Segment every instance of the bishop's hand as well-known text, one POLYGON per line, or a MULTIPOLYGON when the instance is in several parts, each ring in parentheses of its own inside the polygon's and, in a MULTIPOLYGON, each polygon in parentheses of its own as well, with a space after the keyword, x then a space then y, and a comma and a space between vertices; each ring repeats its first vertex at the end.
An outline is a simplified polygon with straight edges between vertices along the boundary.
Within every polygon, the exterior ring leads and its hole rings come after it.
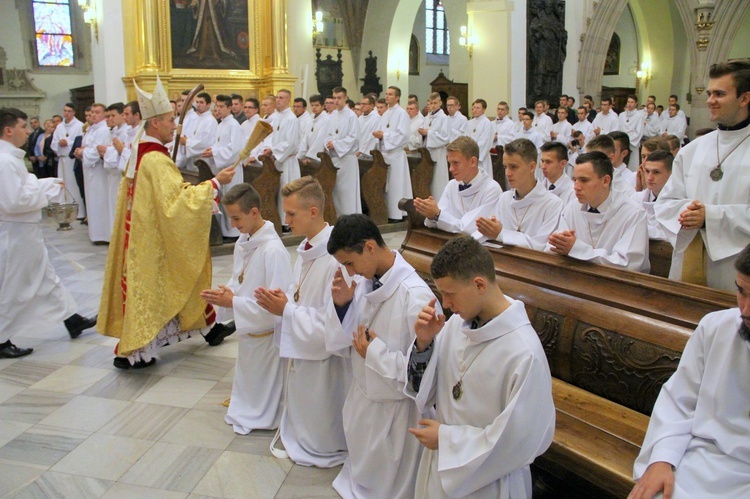
POLYGON ((233 179, 235 172, 235 167, 233 166, 221 170, 215 177, 216 181, 223 185, 228 184, 233 179))
POLYGON ((417 320, 414 327, 416 335, 416 343, 418 351, 423 351, 432 343, 434 339, 441 330, 445 324, 446 319, 444 314, 437 314, 436 307, 437 298, 433 298, 428 305, 424 306, 422 310, 418 315, 417 320))
POLYGON ((333 279, 331 291, 334 304, 338 307, 342 307, 351 302, 354 296, 355 291, 357 284, 353 280, 351 286, 347 286, 341 268, 339 267, 336 272, 333 279))

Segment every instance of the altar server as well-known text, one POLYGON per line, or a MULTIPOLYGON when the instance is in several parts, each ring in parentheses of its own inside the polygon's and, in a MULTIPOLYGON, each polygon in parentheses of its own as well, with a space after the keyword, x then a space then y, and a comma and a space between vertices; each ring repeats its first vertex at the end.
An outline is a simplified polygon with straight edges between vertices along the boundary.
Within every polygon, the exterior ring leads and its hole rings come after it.
POLYGON ((118 102, 106 107, 109 114, 109 125, 111 128, 111 141, 109 145, 105 146, 98 146, 100 151, 105 151, 102 155, 103 161, 103 166, 107 173, 110 232, 112 230, 115 218, 115 210, 119 185, 122 179, 127 161, 122 163, 121 153, 125 148, 125 144, 130 136, 131 126, 126 122, 124 113, 125 107, 124 103, 118 102))
POLYGON ((466 125, 468 121, 467 117, 460 111, 461 107, 460 101, 455 96, 449 96, 446 100, 446 105, 448 113, 450 128, 451 128, 450 141, 454 140, 460 136, 465 135, 466 125))
POLYGON ((328 351, 336 351, 351 345, 353 381, 343 408, 343 423, 349 455, 332 485, 343 498, 406 498, 414 496, 414 484, 421 447, 415 439, 408 438, 408 428, 417 426, 420 416, 415 403, 403 393, 406 381, 406 358, 415 338, 414 325, 422 306, 435 298, 430 289, 398 252, 389 250, 374 222, 364 215, 348 215, 339 219, 329 238, 328 250, 350 275, 359 275, 365 279, 349 287, 340 273, 333 281, 333 300, 341 319, 334 317, 326 326, 328 351))
POLYGON ((493 177, 493 171, 492 158, 490 152, 494 142, 495 127, 493 125, 485 115, 487 104, 483 99, 476 99, 472 105, 472 114, 473 118, 466 123, 465 134, 472 138, 476 141, 479 148, 479 167, 485 171, 491 177, 493 177))
POLYGON ((179 139, 178 160, 177 162, 180 167, 193 172, 198 171, 194 164, 203 152, 215 142, 216 134, 218 125, 210 110, 211 98, 210 94, 201 91, 195 98, 194 117, 188 120, 186 116, 186 124, 183 130, 183 134, 179 139), (180 154, 184 155, 184 159, 180 158, 180 154))
POLYGON ((628 135, 630 153, 628 157, 627 168, 631 171, 635 172, 640 164, 639 150, 641 142, 644 136, 646 111, 637 110, 638 97, 634 95, 628 95, 627 100, 626 109, 618 116, 619 122, 619 129, 628 135))
POLYGON ((612 108, 612 99, 608 97, 603 97, 601 101, 601 112, 597 114, 592 123, 595 135, 606 134, 612 131, 620 130, 618 115, 612 108))
POLYGON ((429 96, 428 102, 429 114, 424 118, 423 127, 419 129, 419 134, 425 138, 425 145, 430 153, 431 158, 435 163, 430 189, 430 193, 435 200, 439 201, 448 183, 448 165, 446 155, 446 146, 448 145, 450 136, 450 124, 447 116, 442 109, 442 100, 439 93, 435 92, 429 96))
POLYGON ((506 297, 496 283, 494 262, 488 251, 472 238, 462 237, 450 240, 442 247, 431 263, 431 274, 442 295, 443 306, 451 308, 453 315, 449 321, 435 308, 435 298, 423 308, 415 325, 416 338, 408 363, 408 381, 405 392, 414 398, 423 414, 436 405, 436 417, 420 420, 420 427, 408 430, 425 446, 418 471, 415 497, 428 499, 454 497, 488 498, 509 497, 532 497, 532 482, 529 464, 550 446, 555 432, 555 410, 552 397, 551 376, 544 350, 530 322, 523 302, 506 297))
POLYGON ((84 135, 79 153, 82 160, 85 186, 89 239, 95 244, 104 244, 110 241, 113 223, 110 219, 112 212, 110 205, 109 174, 104 168, 102 154, 97 146, 107 146, 111 144, 112 136, 105 120, 106 107, 102 104, 96 103, 92 105, 92 125, 84 135))
POLYGON ((467 136, 461 136, 447 146, 447 155, 450 171, 454 178, 447 184, 438 203, 432 196, 426 199, 415 198, 414 205, 418 213, 425 217, 425 226, 454 233, 461 232, 472 235, 476 230, 475 219, 485 210, 492 211, 502 193, 502 189, 497 182, 478 166, 479 149, 475 141, 467 136))
POLYGON ((537 159, 537 149, 531 141, 518 138, 504 147, 503 161, 506 177, 511 188, 500 196, 492 216, 480 216, 476 222, 478 232, 483 236, 482 241, 489 239, 512 245, 520 246, 543 251, 550 234, 556 230, 563 207, 562 201, 548 190, 542 182, 537 181, 535 174, 537 159))
POLYGON ((281 358, 288 359, 290 366, 287 373, 285 402, 278 433, 271 445, 271 453, 280 458, 289 457, 298 465, 328 468, 342 464, 347 455, 342 416, 344 401, 351 382, 351 375, 348 344, 339 351, 327 352, 325 339, 326 325, 331 315, 337 320, 332 300, 331 287, 335 274, 340 267, 338 263, 326 250, 332 228, 323 219, 325 196, 317 180, 307 175, 284 186, 282 190, 284 208, 293 234, 306 237, 297 248, 298 258, 295 264, 292 282, 286 289, 258 288, 256 294, 259 305, 280 318, 276 323, 276 340, 281 358), (274 445, 280 436, 285 451, 274 445))
POLYGON ((574 170, 574 190, 579 203, 570 203, 565 209, 559 223, 558 231, 551 235, 546 250, 578 259, 646 273, 650 271, 647 215, 645 211, 631 196, 611 190, 612 164, 608 157, 599 150, 579 155, 574 170))
POLYGON ((331 114, 327 128, 327 135, 325 141, 326 149, 330 155, 334 166, 337 170, 336 179, 333 191, 333 202, 338 216, 362 212, 360 192, 360 178, 358 161, 355 155, 358 149, 359 137, 359 128, 357 115, 347 105, 347 90, 342 87, 337 87, 332 90, 337 109, 331 114))
MULTIPOLYGON (((271 144, 264 149, 264 154, 274 157, 276 169, 281 172, 280 185, 284 185, 300 177, 299 163, 296 157, 298 151, 300 134, 299 123, 290 108, 291 92, 285 89, 277 91, 276 100, 276 110, 279 114, 273 121, 273 132, 269 137, 271 144)), ((278 196, 277 206, 283 224, 285 224, 282 203, 282 196, 278 196)))
POLYGON ((667 239, 662 227, 655 218, 654 205, 664 186, 670 177, 672 172, 673 156, 668 152, 662 150, 658 150, 650 154, 642 166, 641 166, 645 180, 645 188, 634 193, 634 199, 641 204, 646 211, 648 216, 648 227, 649 239, 666 241, 667 239))
POLYGON ((541 152, 540 168, 544 177, 541 182, 545 189, 559 198, 563 204, 563 209, 570 201, 575 199, 573 188, 573 182, 566 172, 568 168, 568 155, 566 146, 558 142, 550 142, 542 145, 541 152))
POLYGON ((217 307, 217 321, 222 322, 233 320, 237 329, 239 344, 229 407, 224 421, 231 425, 236 433, 244 435, 258 429, 275 429, 279 425, 286 362, 279 357, 278 350, 273 340, 274 330, 274 316, 258 304, 254 294, 255 288, 264 287, 272 289, 288 287, 292 280, 291 260, 288 253, 276 232, 272 222, 263 220, 260 210, 261 206, 259 195, 250 184, 243 183, 232 187, 221 200, 233 225, 241 234, 235 245, 232 276, 226 286, 201 291, 201 296, 206 302, 217 307))
MULTIPOLYGON (((58 157, 58 164, 57 175, 61 178, 63 182, 70 186, 74 186, 76 179, 74 171, 74 166, 75 158, 69 155, 75 151, 72 148, 75 138, 83 136, 83 123, 75 117, 75 108, 73 104, 67 102, 63 109, 63 121, 58 124, 54 131, 51 143, 51 148, 58 157)), ((77 219, 83 219, 86 215, 86 209, 80 191, 74 188, 68 188, 73 201, 78 204, 78 210, 77 219)))

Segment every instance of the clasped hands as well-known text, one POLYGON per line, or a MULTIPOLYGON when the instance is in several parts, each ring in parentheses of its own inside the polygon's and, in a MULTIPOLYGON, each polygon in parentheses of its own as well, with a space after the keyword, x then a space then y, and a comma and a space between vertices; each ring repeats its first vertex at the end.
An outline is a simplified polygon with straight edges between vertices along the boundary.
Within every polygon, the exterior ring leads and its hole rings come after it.
POLYGON ((683 229, 698 229, 702 228, 705 222, 705 205, 701 202, 697 200, 693 200, 685 210, 680 213, 678 220, 683 229))

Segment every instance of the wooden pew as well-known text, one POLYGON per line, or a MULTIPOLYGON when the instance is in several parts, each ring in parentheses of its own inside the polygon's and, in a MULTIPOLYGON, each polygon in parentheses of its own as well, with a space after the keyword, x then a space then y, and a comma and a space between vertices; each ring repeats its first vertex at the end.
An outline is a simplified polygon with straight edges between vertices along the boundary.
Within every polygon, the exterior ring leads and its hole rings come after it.
POLYGON ((496 182, 500 185, 502 190, 505 191, 506 187, 507 179, 505 173, 503 161, 503 147, 501 146, 496 148, 497 152, 491 154, 493 169, 493 177, 496 182))
POLYGON ((317 178, 322 187, 326 200, 324 212, 324 218, 327 223, 334 225, 338 217, 335 206, 333 202, 333 190, 335 186, 337 175, 337 169, 333 164, 331 157, 327 152, 318 152, 319 162, 311 160, 305 165, 300 160, 300 168, 301 176, 311 176, 317 178))
POLYGON ((277 233, 281 235, 281 219, 278 210, 277 200, 279 195, 281 172, 276 169, 275 165, 275 161, 272 156, 261 155, 257 159, 262 163, 262 167, 254 166, 245 167, 243 174, 245 182, 251 183, 255 189, 259 194, 261 201, 261 213, 263 218, 273 223, 277 233))
POLYGON ((364 207, 367 208, 369 217, 378 225, 382 225, 388 223, 388 218, 385 189, 389 165, 386 163, 382 154, 379 150, 372 150, 370 154, 373 156, 372 162, 368 159, 359 159, 360 173, 360 179, 361 195, 364 207))
MULTIPOLYGON (((557 414, 555 438, 549 450, 534 462, 535 489, 543 497, 626 497, 633 485, 632 468, 643 440, 653 405, 662 385, 676 369, 684 345, 702 317, 710 312, 737 306, 732 294, 724 292, 517 247, 491 248, 499 285, 505 294, 524 302, 532 324, 539 336, 548 359, 553 378, 553 393, 557 414)), ((401 249, 402 255, 436 291, 428 272, 432 258, 443 244, 455 235, 432 229, 410 227, 401 249)))
POLYGON ((418 149, 419 156, 410 153, 408 156, 410 169, 410 175, 412 186, 413 197, 416 197, 425 199, 431 195, 430 189, 432 180, 434 174, 435 162, 432 158, 428 148, 422 147, 418 149))

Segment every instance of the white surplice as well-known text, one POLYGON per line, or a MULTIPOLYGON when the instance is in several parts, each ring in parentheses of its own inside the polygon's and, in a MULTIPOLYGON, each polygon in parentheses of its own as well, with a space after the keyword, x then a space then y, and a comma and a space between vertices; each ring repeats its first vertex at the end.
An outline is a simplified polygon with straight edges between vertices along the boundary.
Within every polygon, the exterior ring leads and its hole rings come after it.
POLYGON ((96 146, 110 144, 112 135, 104 119, 88 129, 82 140, 82 146, 84 147, 82 160, 87 210, 89 239, 93 242, 100 241, 109 242, 113 224, 111 217, 113 211, 110 202, 110 174, 104 167, 102 158, 99 154, 96 146))
POLYGON ((657 240, 666 241, 667 237, 664 232, 662 227, 656 219, 654 211, 655 197, 650 189, 645 189, 641 191, 633 193, 633 198, 642 205, 647 214, 648 220, 648 232, 650 240, 657 240))
POLYGON ((429 150, 431 158, 435 163, 430 189, 430 192, 434 199, 439 202, 449 180, 446 148, 449 143, 450 135, 450 124, 447 116, 442 109, 438 109, 437 111, 430 113, 425 117, 424 126, 428 131, 425 137, 425 146, 429 150))
POLYGON ((537 132, 533 127, 526 131, 523 127, 514 135, 514 140, 522 138, 529 140, 535 145, 538 152, 544 143, 544 139, 542 135, 537 132))
POLYGON ((479 147, 479 167, 485 171, 491 177, 493 177, 493 168, 490 150, 493 146, 495 129, 493 125, 485 115, 482 115, 477 118, 472 118, 466 125, 466 135, 470 137, 476 141, 479 147))
POLYGON ((437 450, 424 449, 418 471, 415 497, 424 499, 466 497, 481 499, 531 497, 532 489, 530 464, 551 445, 555 428, 555 410, 552 397, 551 376, 546 357, 538 337, 530 323, 523 302, 506 297, 511 303, 509 308, 480 328, 471 329, 471 323, 454 314, 435 339, 432 356, 423 375, 418 395, 408 383, 405 392, 414 397, 420 410, 428 412, 435 403, 440 424, 437 450), (460 378, 463 394, 457 401, 453 396, 453 387, 460 378))
POLYGON ((626 110, 619 114, 619 124, 620 130, 628 135, 630 144, 630 153, 627 166, 631 171, 635 172, 638 168, 640 164, 640 144, 642 140, 644 131, 644 119, 645 113, 638 109, 631 111, 626 110))
POLYGON ((567 120, 563 120, 556 123, 551 126, 550 132, 558 133, 554 141, 559 142, 567 146, 572 138, 572 126, 567 120))
POLYGON ((634 464, 634 479, 641 479, 649 464, 661 461, 672 464, 675 468, 675 483, 673 499, 716 497, 721 498, 750 497, 750 419, 747 414, 750 403, 750 344, 738 335, 741 322, 739 308, 713 312, 704 317, 688 341, 676 371, 663 386, 654 407, 647 432, 639 455, 634 464))
POLYGON ((534 114, 532 122, 532 128, 538 132, 542 137, 544 142, 550 141, 551 139, 549 133, 552 127, 553 123, 551 117, 545 113, 540 114, 534 114))
POLYGON ((466 125, 468 121, 467 117, 462 113, 460 111, 456 111, 453 115, 449 115, 448 117, 450 128, 450 142, 454 141, 454 140, 460 136, 466 135, 466 125))
MULTIPOLYGON (((300 135, 299 124, 294 114, 289 107, 279 112, 278 116, 273 120, 273 133, 268 137, 271 142, 270 146, 275 162, 276 169, 281 172, 280 186, 282 187, 292 181, 300 177, 300 170, 299 163, 296 156, 299 148, 299 137, 300 135)), ((277 201, 277 206, 282 223, 284 223, 285 215, 282 206, 282 197, 279 193, 277 201)))
POLYGON ((359 163, 355 154, 358 150, 359 138, 359 132, 358 117, 347 105, 342 111, 336 110, 331 114, 326 127, 327 132, 325 140, 326 145, 329 141, 333 143, 333 150, 325 149, 331 157, 334 166, 337 170, 336 180, 333 191, 333 202, 338 216, 362 213, 360 191, 359 163))
MULTIPOLYGON (((241 126, 231 114, 217 126, 216 140, 211 147, 213 156, 205 159, 214 174, 233 165, 237 162, 246 141, 242 132, 241 126)), ((224 237, 237 237, 241 234, 236 228, 232 228, 230 219, 223 204, 220 204, 221 218, 221 229, 224 237)), ((227 184, 222 186, 222 193, 228 192, 231 188, 244 182, 244 169, 238 166, 231 181, 227 184)))
POLYGON ((235 432, 243 435, 257 429, 274 429, 278 427, 282 410, 281 406, 286 362, 281 359, 272 335, 259 336, 274 330, 274 316, 258 305, 254 295, 255 289, 262 286, 268 289, 286 289, 292 281, 292 273, 290 256, 276 232, 273 223, 267 221, 254 235, 242 234, 235 244, 232 277, 227 285, 235 295, 232 302, 232 308, 217 307, 217 321, 222 322, 235 320, 239 346, 229 408, 224 419, 226 423, 232 425, 235 432))
POLYGON ((424 145, 424 136, 418 133, 419 128, 425 128, 425 123, 424 116, 418 112, 414 117, 410 117, 410 129, 409 140, 407 145, 407 149, 411 151, 416 150, 424 145))
POLYGON ((658 114, 655 112, 650 115, 646 114, 645 113, 644 118, 643 139, 647 139, 652 137, 661 136, 661 123, 658 114))
POLYGON ((371 151, 377 148, 378 140, 373 136, 373 132, 380 129, 381 116, 374 110, 367 115, 363 114, 358 118, 360 132, 359 143, 359 153, 367 157, 371 157, 371 151))
POLYGON ((635 191, 636 173, 628 168, 628 166, 624 163, 622 163, 613 169, 613 177, 612 186, 613 190, 622 192, 630 196, 635 191))
POLYGON ((400 220, 407 214, 398 207, 399 201, 403 198, 413 198, 410 173, 405 148, 408 142, 410 121, 407 112, 396 103, 394 106, 388 108, 381 118, 380 123, 380 129, 383 133, 383 137, 379 142, 379 147, 384 157, 385 162, 389 165, 386 184, 386 199, 388 218, 400 220))
POLYGON ((309 113, 305 111, 301 115, 296 118, 299 124, 300 132, 300 146, 306 138, 312 127, 313 123, 313 116, 309 113))
POLYGON ((578 202, 573 189, 573 181, 564 171, 561 176, 553 184, 545 177, 541 182, 545 189, 559 198, 563 202, 562 210, 571 202, 578 202), (549 189, 554 184, 555 189, 549 189))
POLYGON ((682 144, 687 128, 687 122, 685 117, 678 114, 676 116, 667 118, 667 119, 662 121, 662 133, 666 133, 670 135, 675 135, 679 140, 681 145, 682 144))
MULTIPOLYGON (((260 121, 260 117, 257 113, 251 117, 246 119, 240 126, 245 142, 246 142, 252 133, 258 121, 260 121)), ((243 146, 244 149, 244 143, 243 146)))
POLYGON ((493 122, 497 136, 495 143, 496 146, 503 147, 514 139, 516 128, 516 123, 508 116, 507 116, 501 120, 497 119, 493 122))
POLYGON ((184 149, 185 164, 184 168, 188 171, 198 171, 193 162, 201 158, 201 154, 215 142, 218 125, 216 120, 209 110, 201 114, 195 113, 195 117, 191 118, 190 122, 186 121, 186 128, 189 122, 190 128, 186 131, 183 127, 183 134, 187 137, 185 146, 181 146, 178 150, 178 156, 184 149))
POLYGON ((62 202, 63 195, 59 177, 39 179, 28 171, 24 162, 25 151, 16 147, 6 140, 0 140, 0 166, 3 170, 3 180, 0 184, 0 343, 10 340, 14 333, 42 332, 76 313, 76 304, 69 292, 64 288, 49 260, 41 228, 41 209, 51 202, 62 202))
POLYGON ((276 328, 276 337, 281 358, 288 358, 291 364, 286 381, 286 400, 280 425, 280 436, 289 457, 298 465, 328 468, 343 464, 347 454, 342 415, 344 402, 351 383, 350 346, 343 347, 341 351, 331 353, 326 350, 325 333, 330 314, 338 321, 331 298, 331 286, 336 270, 341 268, 334 258, 327 253, 327 244, 332 228, 328 225, 309 241, 312 247, 305 251, 306 238, 299 244, 292 283, 287 290, 288 303, 276 328), (299 286, 299 302, 294 302, 294 295, 299 286))
POLYGON ((475 177, 468 183, 469 187, 459 191, 459 186, 464 184, 453 179, 449 181, 438 203, 440 214, 437 222, 431 219, 425 219, 425 226, 432 228, 437 228, 444 231, 454 233, 462 232, 469 235, 476 231, 475 221, 478 216, 483 215, 482 210, 495 205, 502 193, 502 189, 496 181, 480 169, 475 177))
POLYGON ((750 243, 750 176, 746 167, 750 161, 750 137, 750 126, 737 130, 718 130, 696 139, 681 149, 673 163, 672 175, 661 192, 654 206, 656 217, 674 248, 669 279, 681 280, 684 251, 699 231, 706 248, 707 258, 706 274, 708 287, 730 291, 736 291, 734 261, 736 255, 750 243), (705 228, 688 230, 682 229, 678 221, 679 214, 694 200, 700 200, 705 206, 705 228), (717 146, 720 159, 724 159, 722 164, 723 178, 718 181, 711 180, 710 173, 717 165, 717 146))
POLYGON ((55 129, 51 143, 51 149, 58 155, 58 175, 65 184, 69 192, 67 201, 70 202, 70 196, 78 206, 78 211, 77 218, 84 218, 86 215, 86 209, 75 179, 74 168, 75 159, 70 158, 71 149, 75 138, 83 134, 82 129, 84 124, 75 117, 68 122, 62 121, 55 129), (67 146, 62 146, 58 143, 63 139, 67 142, 67 146))
POLYGON ((541 251, 545 248, 548 238, 557 228, 560 216, 564 208, 563 203, 558 197, 548 191, 541 182, 537 182, 535 187, 522 199, 515 199, 516 190, 512 189, 502 193, 495 208, 495 215, 502 225, 502 229, 496 240, 505 244, 529 248, 541 251))
MULTIPOLYGON (((193 133, 197 124, 198 115, 192 106, 186 113, 182 124, 181 135, 189 136, 193 135, 193 133)), ((175 162, 179 169, 184 170, 187 166, 186 147, 182 145, 177 145, 178 149, 175 162)), ((175 140, 172 144, 172 149, 177 144, 179 144, 179 138, 177 135, 178 130, 175 130, 175 140)), ((175 121, 179 128, 179 117, 175 121)))
MULTIPOLYGON (((607 199, 597 208, 601 213, 588 213, 589 205, 573 202, 565 207, 559 222, 558 231, 575 230, 576 240, 568 255, 572 258, 646 273, 650 271, 647 213, 633 198, 612 191, 607 199)), ((550 251, 551 246, 547 245, 546 251, 550 251)))
POLYGON ((415 478, 421 450, 419 442, 408 434, 408 428, 417 427, 420 415, 415 403, 404 394, 407 356, 416 337, 414 327, 419 312, 434 296, 430 289, 398 252, 394 252, 395 263, 380 279, 382 286, 374 291, 372 279, 359 283, 353 300, 341 323, 335 315, 326 326, 326 342, 328 351, 338 351, 348 346, 351 350, 353 381, 346 398, 343 411, 344 430, 349 453, 342 470, 333 483, 333 487, 344 499, 357 498, 380 498, 385 499, 413 497, 415 478), (359 325, 365 325, 378 336, 370 343, 364 359, 351 347, 352 337, 359 325))
POLYGON ((609 132, 616 131, 620 130, 619 123, 618 115, 614 110, 610 110, 606 115, 601 112, 597 114, 592 123, 593 129, 600 128, 600 134, 608 134, 609 132))
POLYGON ((330 115, 323 110, 319 115, 313 117, 311 125, 306 134, 305 140, 300 143, 300 148, 297 154, 298 159, 308 158, 319 162, 320 160, 317 154, 326 150, 325 145, 325 139, 327 135, 327 126, 330 115))
MULTIPOLYGON (((122 164, 122 156, 113 145, 110 144, 103 157, 103 166, 107 173, 109 212, 110 234, 114 226, 117 197, 118 192, 125 168, 126 163, 122 164)), ((124 123, 120 126, 111 130, 113 140, 115 137, 123 143, 123 153, 127 150, 128 158, 130 152, 128 138, 130 136, 131 126, 124 123)))

